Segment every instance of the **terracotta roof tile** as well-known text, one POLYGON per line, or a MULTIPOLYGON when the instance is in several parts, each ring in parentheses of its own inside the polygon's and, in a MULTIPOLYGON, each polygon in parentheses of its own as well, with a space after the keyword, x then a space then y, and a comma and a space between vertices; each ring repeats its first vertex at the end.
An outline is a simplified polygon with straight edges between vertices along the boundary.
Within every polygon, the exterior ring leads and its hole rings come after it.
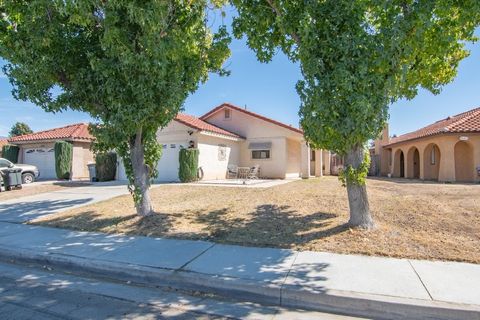
POLYGON ((446 133, 465 133, 480 132, 480 108, 476 108, 451 117, 445 118, 423 128, 391 139, 389 144, 384 147, 402 142, 434 135, 446 133))
POLYGON ((63 139, 68 140, 76 140, 91 141, 95 138, 91 135, 88 130, 88 124, 84 123, 80 123, 78 124, 74 124, 59 128, 52 129, 38 132, 14 137, 7 140, 12 143, 19 142, 25 142, 45 140, 59 140, 63 139))
POLYGON ((204 115, 199 118, 202 120, 204 120, 213 114, 225 107, 236 110, 257 118, 266 121, 293 131, 299 133, 303 135, 303 131, 302 130, 286 124, 280 122, 264 116, 258 114, 244 109, 229 103, 224 103, 219 106, 213 109, 204 115))
POLYGON ((192 128, 202 131, 205 131, 232 137, 237 138, 243 138, 243 137, 208 123, 194 116, 185 114, 179 113, 175 119, 177 121, 192 128))
POLYGON ((1 149, 3 146, 8 144, 8 139, 2 139, 4 138, 0 139, 0 151, 1 153, 1 149))

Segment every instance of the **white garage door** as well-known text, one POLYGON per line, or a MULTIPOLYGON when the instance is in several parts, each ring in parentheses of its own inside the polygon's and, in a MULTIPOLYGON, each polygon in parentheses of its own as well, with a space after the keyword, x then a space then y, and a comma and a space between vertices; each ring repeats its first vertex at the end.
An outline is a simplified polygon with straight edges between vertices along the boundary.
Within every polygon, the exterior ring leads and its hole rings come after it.
POLYGON ((157 181, 166 182, 179 181, 178 175, 179 167, 179 152, 181 148, 186 148, 188 143, 178 142, 172 142, 167 144, 162 144, 162 155, 157 167, 158 172, 157 181))
MULTIPOLYGON (((162 155, 157 166, 158 174, 157 178, 154 180, 161 182, 175 182, 179 181, 178 175, 179 165, 179 152, 181 147, 186 148, 188 143, 182 142, 171 142, 169 143, 165 143, 161 145, 162 149, 162 155)), ((118 166, 118 172, 117 179, 120 180, 127 180, 127 179, 122 161, 119 161, 118 166)))
POLYGON ((56 179, 55 162, 55 153, 53 148, 29 148, 24 151, 23 163, 33 165, 39 169, 40 173, 40 178, 45 179, 56 179))

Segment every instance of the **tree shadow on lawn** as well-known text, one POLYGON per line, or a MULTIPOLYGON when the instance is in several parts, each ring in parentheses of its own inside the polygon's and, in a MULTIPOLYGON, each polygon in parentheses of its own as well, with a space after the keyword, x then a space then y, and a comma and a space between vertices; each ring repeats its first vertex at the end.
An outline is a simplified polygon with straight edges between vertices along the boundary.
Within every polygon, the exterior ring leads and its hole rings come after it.
POLYGON ((75 215, 52 217, 45 221, 37 222, 40 224, 57 227, 86 231, 97 231, 111 233, 122 233, 128 235, 134 235, 197 240, 207 240, 217 242, 243 245, 288 248, 345 232, 350 228, 345 224, 338 224, 337 215, 331 213, 317 212, 310 214, 297 215, 295 210, 288 206, 279 206, 271 204, 257 205, 255 212, 247 213, 242 217, 239 213, 232 217, 228 208, 224 208, 207 212, 203 210, 198 210, 192 213, 159 213, 146 217, 140 217, 135 214, 105 217, 104 215, 91 211, 81 212, 75 215), (196 229, 188 229, 189 222, 196 225, 196 229), (182 229, 177 226, 181 223, 176 219, 182 220, 185 227, 182 229))
POLYGON ((204 230, 209 236, 208 239, 215 241, 240 244, 248 244, 258 246, 272 246, 285 248, 338 234, 348 230, 350 228, 345 224, 338 225, 335 221, 336 214, 320 212, 316 212, 308 215, 296 215, 296 211, 289 206, 279 206, 271 204, 258 205, 255 211, 248 214, 243 218, 238 217, 234 218, 228 218, 229 209, 227 208, 212 211, 205 214, 200 211, 197 212, 195 222, 205 225, 204 230))

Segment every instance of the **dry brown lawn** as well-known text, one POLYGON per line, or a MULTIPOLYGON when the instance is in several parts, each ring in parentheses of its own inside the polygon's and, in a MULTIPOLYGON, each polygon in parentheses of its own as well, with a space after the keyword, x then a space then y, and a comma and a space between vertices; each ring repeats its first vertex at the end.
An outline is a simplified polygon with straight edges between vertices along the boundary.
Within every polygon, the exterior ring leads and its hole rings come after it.
POLYGON ((186 239, 198 239, 250 246, 262 246, 336 252, 424 259, 454 260, 480 263, 480 185, 442 184, 400 180, 368 179, 368 188, 372 213, 376 224, 376 229, 372 231, 350 229, 345 224, 348 220, 348 209, 346 191, 334 176, 325 178, 297 181, 267 189, 260 189, 167 185, 160 186, 151 191, 157 214, 144 218, 136 217, 130 196, 123 196, 101 203, 76 209, 38 220, 33 223, 71 229, 186 239))
POLYGON ((0 194, 0 202, 12 199, 33 195, 41 193, 57 191, 63 189, 67 188, 84 186, 90 184, 83 182, 55 182, 52 184, 41 184, 25 186, 21 189, 15 189, 10 191, 2 192, 0 194))

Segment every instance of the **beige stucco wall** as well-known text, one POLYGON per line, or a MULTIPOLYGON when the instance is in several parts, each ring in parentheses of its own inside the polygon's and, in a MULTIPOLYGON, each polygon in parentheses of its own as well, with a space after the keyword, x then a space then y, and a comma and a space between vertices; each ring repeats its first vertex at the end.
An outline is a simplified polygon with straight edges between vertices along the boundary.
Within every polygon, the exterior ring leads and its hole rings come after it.
POLYGON ((240 161, 239 166, 246 167, 252 167, 256 165, 260 165, 260 176, 264 178, 280 178, 282 179, 286 177, 287 167, 287 142, 285 137, 270 137, 268 138, 250 138, 240 144, 240 161), (252 159, 252 150, 248 148, 250 142, 271 142, 272 144, 270 152, 270 159, 252 159))
POLYGON ((413 178, 414 173, 411 155, 414 149, 418 148, 420 161, 419 174, 419 179, 434 179, 438 170, 438 181, 452 182, 459 181, 480 182, 480 178, 476 171, 476 167, 480 166, 480 134, 472 133, 470 134, 445 134, 409 141, 392 146, 388 148, 387 152, 392 152, 391 163, 388 164, 388 172, 397 178, 399 171, 399 152, 403 152, 405 159, 405 178, 413 178), (430 157, 430 152, 433 145, 437 146, 439 151, 434 165, 431 164, 430 157), (465 137, 468 140, 462 141, 465 137))
POLYGON ((260 173, 262 177, 269 178, 285 178, 299 175, 301 170, 300 164, 302 160, 300 147, 300 143, 303 138, 302 134, 257 118, 234 109, 230 109, 230 119, 225 119, 223 110, 210 115, 206 121, 226 130, 234 132, 246 138, 246 140, 240 144, 240 166, 248 166, 261 165, 260 173), (260 160, 251 158, 251 150, 247 148, 250 142, 271 142, 272 144, 270 159, 260 160), (295 152, 300 152, 296 155, 295 156, 295 152))
POLYGON ((78 142, 74 142, 73 145, 72 173, 72 179, 84 179, 89 177, 89 174, 87 164, 94 161, 94 157, 93 153, 90 149, 90 143, 78 142))
POLYGON ((204 176, 204 180, 226 179, 227 165, 232 164, 238 165, 239 161, 239 148, 240 150, 239 142, 226 140, 221 138, 202 135, 200 134, 197 138, 197 147, 199 150, 199 167, 203 168, 204 176), (226 155, 223 161, 219 156, 219 150, 221 147, 225 147, 226 155))
POLYGON ((292 178, 301 177, 301 149, 300 142, 290 139, 286 139, 287 145, 286 144, 287 149, 287 157, 286 170, 285 177, 292 178))

